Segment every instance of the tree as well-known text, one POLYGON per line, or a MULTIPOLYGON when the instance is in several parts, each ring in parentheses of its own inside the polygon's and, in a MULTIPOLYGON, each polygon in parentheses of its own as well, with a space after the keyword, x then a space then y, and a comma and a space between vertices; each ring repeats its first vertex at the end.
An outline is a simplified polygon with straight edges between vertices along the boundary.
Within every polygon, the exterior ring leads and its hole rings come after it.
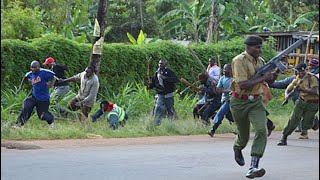
POLYGON ((101 59, 102 49, 104 40, 104 36, 106 24, 106 20, 105 22, 107 11, 107 0, 99 0, 99 2, 97 14, 97 24, 95 25, 95 29, 97 32, 97 33, 94 37, 93 42, 92 40, 93 49, 90 60, 90 66, 93 66, 96 74, 99 74, 100 63, 101 59), (96 53, 95 48, 101 48, 101 50, 97 50, 100 52, 97 52, 96 53))
POLYGON ((170 34, 172 37, 182 39, 190 39, 195 42, 199 42, 199 35, 203 32, 205 32, 205 25, 208 21, 209 11, 211 7, 211 0, 204 0, 203 2, 199 0, 194 0, 191 4, 186 0, 177 0, 181 7, 181 9, 175 9, 165 14, 161 19, 165 24, 164 29, 163 27, 164 32, 170 34))
POLYGON ((209 18, 207 38, 206 43, 209 44, 212 42, 213 34, 215 37, 215 42, 217 42, 217 37, 218 31, 219 21, 218 21, 220 13, 219 10, 219 5, 217 0, 213 0, 212 3, 212 7, 211 14, 209 18))
POLYGON ((41 20, 41 12, 38 8, 34 9, 27 8, 23 8, 21 2, 13 2, 7 5, 8 9, 2 9, 1 12, 1 39, 17 39, 26 40, 38 37, 42 36, 41 35, 44 31, 44 27, 40 20, 41 20))

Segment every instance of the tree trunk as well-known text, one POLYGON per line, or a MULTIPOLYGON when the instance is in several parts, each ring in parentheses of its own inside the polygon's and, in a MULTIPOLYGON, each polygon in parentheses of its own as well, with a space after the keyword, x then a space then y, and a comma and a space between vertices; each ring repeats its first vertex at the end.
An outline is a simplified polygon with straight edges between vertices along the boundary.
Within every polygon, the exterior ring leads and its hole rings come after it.
POLYGON ((214 18, 214 14, 215 6, 214 8, 215 0, 213 0, 212 5, 212 9, 211 14, 209 18, 208 29, 207 28, 208 33, 207 34, 207 38, 206 43, 208 44, 212 43, 213 31, 213 22, 214 24, 213 20, 214 22, 213 16, 214 18))
POLYGON ((144 30, 144 24, 143 17, 142 4, 142 0, 140 0, 139 3, 140 18, 141 26, 141 30, 144 30))
MULTIPOLYGON (((71 4, 70 6, 70 0, 67 0, 66 5, 66 10, 65 19, 66 17, 65 22, 65 23, 66 28, 69 24, 70 12, 70 8, 71 4)), ((64 32, 64 37, 67 38, 67 32, 64 32)))
MULTIPOLYGON (((105 21, 107 12, 107 0, 99 0, 99 4, 96 18, 100 27, 100 36, 94 36, 93 39, 92 44, 93 50, 95 45, 100 38, 104 39, 104 34, 106 23, 105 21)), ((101 53, 99 54, 94 53, 94 51, 92 51, 89 65, 94 67, 94 70, 97 75, 99 74, 100 63, 101 59, 101 53)), ((103 46, 103 40, 101 46, 102 48, 103 46)))
POLYGON ((208 30, 208 34, 206 43, 208 44, 212 43, 212 40, 214 36, 214 41, 215 43, 218 42, 218 38, 219 32, 218 30, 219 26, 219 7, 218 0, 213 0, 212 3, 211 14, 209 20, 208 30))
POLYGON ((218 33, 219 19, 219 5, 217 0, 213 0, 212 3, 212 9, 211 14, 209 20, 208 27, 208 31, 206 43, 208 44, 212 43, 214 36, 214 42, 216 42, 218 41, 218 37, 219 31, 218 33))

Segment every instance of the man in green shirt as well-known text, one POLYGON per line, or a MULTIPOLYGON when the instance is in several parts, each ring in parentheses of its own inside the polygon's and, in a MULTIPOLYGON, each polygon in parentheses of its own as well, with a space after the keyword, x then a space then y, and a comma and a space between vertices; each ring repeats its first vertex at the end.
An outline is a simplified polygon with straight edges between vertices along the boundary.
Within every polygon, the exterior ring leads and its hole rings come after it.
POLYGON ((235 161, 242 167, 245 163, 242 153, 242 149, 244 149, 249 141, 250 133, 250 122, 255 130, 255 138, 254 138, 251 150, 251 165, 246 175, 247 178, 262 177, 266 171, 262 168, 258 168, 260 158, 263 156, 267 142, 267 129, 266 122, 267 124, 266 110, 261 99, 263 94, 262 85, 265 82, 270 83, 276 79, 276 75, 273 73, 268 73, 254 80, 250 79, 255 73, 257 69, 265 63, 263 59, 260 56, 263 39, 258 36, 250 36, 245 40, 246 50, 239 55, 233 58, 231 66, 232 68, 233 80, 231 84, 232 95, 230 99, 230 109, 235 121, 238 131, 233 148, 234 149, 235 161))

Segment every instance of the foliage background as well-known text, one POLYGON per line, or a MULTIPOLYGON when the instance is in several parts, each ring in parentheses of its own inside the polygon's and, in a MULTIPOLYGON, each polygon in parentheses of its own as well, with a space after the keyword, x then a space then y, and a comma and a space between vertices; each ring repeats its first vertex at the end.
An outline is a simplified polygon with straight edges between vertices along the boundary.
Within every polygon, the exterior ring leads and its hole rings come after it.
MULTIPOLYGON (((151 57, 150 70, 150 77, 157 68, 158 62, 161 58, 166 58, 169 63, 169 67, 174 70, 179 78, 184 78, 192 82, 196 80, 192 75, 192 68, 195 76, 204 70, 198 61, 192 55, 188 48, 192 48, 204 66, 207 67, 209 57, 213 57, 217 58, 218 53, 222 58, 221 66, 231 62, 232 58, 244 50, 243 38, 239 37, 227 41, 209 45, 205 44, 192 44, 188 46, 184 46, 170 41, 161 41, 138 46, 120 43, 104 44, 99 77, 101 86, 100 91, 102 94, 111 91, 117 93, 128 83, 135 82, 141 82, 146 76, 147 58, 151 57)), ((91 44, 78 43, 56 34, 50 34, 42 37, 33 39, 26 42, 25 41, 8 39, 1 41, 1 85, 2 89, 13 89, 19 85, 22 78, 29 69, 30 61, 37 60, 42 64, 47 57, 53 57, 59 63, 68 65, 68 77, 83 71, 88 64, 91 51, 91 44)), ((272 38, 264 43, 262 56, 268 61, 277 53, 272 48, 272 38)), ((184 84, 178 83, 178 89, 185 88, 184 84)))

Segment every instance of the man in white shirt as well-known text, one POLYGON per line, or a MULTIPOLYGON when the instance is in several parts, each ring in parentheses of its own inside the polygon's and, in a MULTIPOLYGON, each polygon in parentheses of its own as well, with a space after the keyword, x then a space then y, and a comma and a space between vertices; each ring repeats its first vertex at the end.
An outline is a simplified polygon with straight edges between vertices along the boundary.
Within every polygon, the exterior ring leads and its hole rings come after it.
POLYGON ((209 59, 209 64, 207 68, 207 72, 209 75, 215 82, 217 85, 218 80, 219 82, 220 74, 220 67, 215 63, 215 59, 212 57, 210 58, 209 59))

